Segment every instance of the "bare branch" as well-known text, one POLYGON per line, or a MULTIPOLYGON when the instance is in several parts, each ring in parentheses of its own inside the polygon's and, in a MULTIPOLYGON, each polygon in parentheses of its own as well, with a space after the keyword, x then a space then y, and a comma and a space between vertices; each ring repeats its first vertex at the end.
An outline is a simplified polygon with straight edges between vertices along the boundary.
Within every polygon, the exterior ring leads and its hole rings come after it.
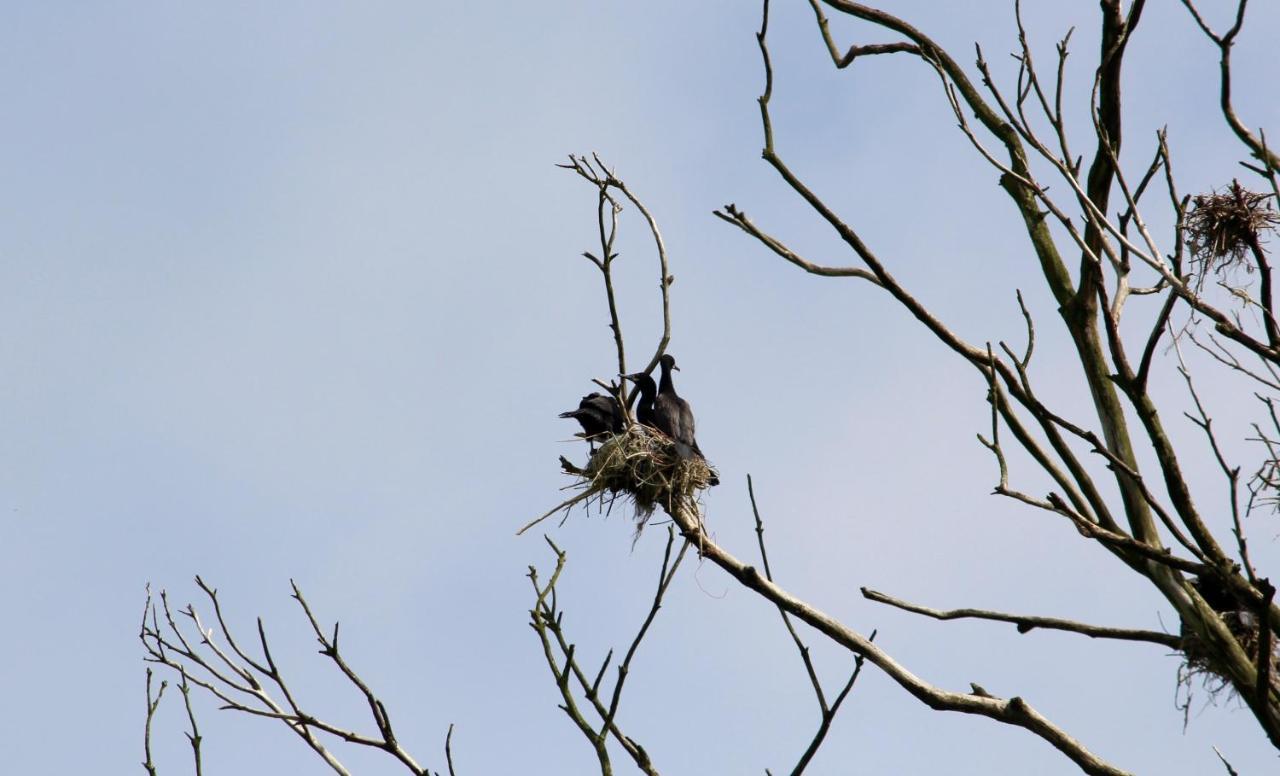
POLYGON ((681 503, 669 513, 686 538, 699 546, 702 554, 742 584, 855 654, 863 656, 916 698, 934 709, 979 715, 1030 731, 1059 750, 1087 773, 1116 776, 1127 773, 1097 757, 1082 744, 1043 716, 1020 697, 1005 699, 947 691, 926 682, 913 674, 868 639, 820 610, 797 598, 723 549, 704 531, 695 504, 681 503))
POLYGON ((562 627, 562 615, 556 602, 556 587, 567 557, 549 538, 544 537, 556 556, 556 567, 547 583, 540 586, 536 567, 529 566, 529 574, 536 596, 530 623, 542 643, 544 655, 561 695, 561 708, 588 741, 596 753, 602 774, 611 774, 613 769, 606 745, 610 735, 619 743, 641 771, 648 776, 659 776, 646 750, 623 732, 615 721, 622 685, 630 669, 630 661, 658 611, 664 594, 689 545, 683 545, 674 563, 669 565, 675 532, 669 528, 667 544, 654 602, 619 671, 619 679, 609 706, 605 705, 599 693, 599 683, 609 659, 602 666, 595 682, 589 682, 577 659, 575 645, 568 642, 562 627), (598 732, 587 719, 574 696, 570 681, 576 681, 583 696, 603 723, 598 732))
MULTIPOLYGON (((814 691, 820 712, 820 725, 791 773, 794 776, 800 776, 821 746, 841 705, 848 696, 861 672, 866 657, 856 654, 853 671, 833 702, 828 704, 824 691, 813 664, 809 648, 799 636, 785 608, 778 606, 779 613, 789 634, 797 648, 814 691)), ((763 522, 757 505, 752 477, 748 474, 747 480, 749 497, 755 522, 757 538, 762 562, 767 579, 772 583, 773 577, 766 551, 763 522)), ((873 642, 877 634, 873 631, 868 638, 868 642, 873 642)))
POLYGON ((190 700, 190 686, 186 674, 182 673, 182 682, 179 688, 183 696, 184 703, 191 729, 187 736, 192 749, 194 764, 195 776, 202 776, 202 765, 201 746, 203 738, 200 734, 190 700))
POLYGON ((454 728, 453 723, 450 723, 446 737, 445 748, 447 765, 449 776, 456 776, 453 762, 451 744, 452 735, 454 728))
POLYGON ((1234 108, 1232 97, 1232 80, 1231 53, 1236 37, 1243 27, 1247 0, 1238 0, 1235 17, 1232 27, 1223 34, 1216 34, 1200 14, 1192 0, 1182 0, 1183 4, 1188 10, 1197 24, 1209 39, 1219 48, 1220 58, 1220 109, 1229 126, 1250 152, 1270 170, 1280 169, 1280 158, 1265 147, 1260 137, 1254 135, 1239 118, 1234 108))
POLYGON ((865 280, 876 285, 882 285, 873 273, 861 268, 853 267, 832 267, 815 264, 801 257, 778 240, 759 229, 747 216, 731 203, 725 206, 724 211, 713 211, 713 215, 738 227, 758 240, 777 255, 811 274, 827 277, 853 277, 865 280))
POLYGON ((1227 771, 1229 776, 1241 776, 1216 746, 1213 746, 1213 750, 1227 771))
POLYGON ((364 696, 380 735, 367 736, 328 722, 302 709, 274 659, 261 618, 257 625, 262 658, 254 658, 238 645, 223 616, 217 591, 197 578, 197 584, 212 603, 230 653, 215 643, 213 629, 204 627, 196 610, 191 604, 182 611, 200 634, 199 649, 188 640, 171 614, 165 593, 160 596, 169 633, 161 632, 157 609, 148 595, 140 637, 150 661, 167 666, 182 676, 182 690, 191 728, 189 737, 198 776, 201 771, 201 737, 190 702, 190 686, 200 687, 220 701, 223 709, 281 721, 325 761, 334 772, 347 776, 350 771, 317 739, 315 731, 325 732, 347 742, 386 751, 416 776, 427 776, 431 771, 419 765, 397 741, 386 707, 348 663, 339 651, 337 625, 330 637, 321 628, 297 585, 292 586, 294 595, 322 646, 321 653, 330 658, 342 673, 364 696), (267 682, 274 684, 285 700, 282 704, 269 692, 267 682))
POLYGON ((1239 483, 1240 467, 1228 465, 1213 428, 1213 424, 1196 389, 1190 372, 1183 358, 1180 347, 1176 343, 1174 348, 1179 365, 1178 370, 1183 378, 1198 413, 1198 418, 1184 412, 1185 416, 1202 429, 1206 436, 1216 461, 1228 484, 1228 501, 1231 510, 1234 536, 1236 540, 1239 556, 1245 572, 1251 582, 1257 582, 1255 570, 1249 556, 1247 541, 1241 520, 1241 509, 1239 493, 1239 483))
POLYGON ((908 602, 868 588, 864 587, 860 590, 867 599, 939 620, 978 619, 1010 623, 1017 626, 1017 631, 1024 634, 1036 629, 1057 630, 1077 633, 1094 638, 1147 642, 1162 645, 1176 650, 1181 648, 1181 639, 1173 635, 1155 631, 1097 626, 1065 619, 1028 615, 1021 615, 971 608, 940 610, 908 602))
POLYGON ((144 732, 144 748, 145 758, 142 764, 149 776, 156 776, 157 770, 153 762, 151 750, 151 733, 152 721, 167 686, 167 681, 162 681, 153 701, 151 688, 153 672, 151 668, 147 666, 146 673, 146 714, 144 732))
POLYGON ((810 0, 810 4, 816 16, 820 30, 833 62, 837 68, 842 69, 847 68, 858 56, 865 56, 898 53, 907 53, 920 55, 920 48, 914 44, 901 42, 886 44, 856 45, 850 46, 842 56, 829 30, 829 23, 817 0, 810 0))

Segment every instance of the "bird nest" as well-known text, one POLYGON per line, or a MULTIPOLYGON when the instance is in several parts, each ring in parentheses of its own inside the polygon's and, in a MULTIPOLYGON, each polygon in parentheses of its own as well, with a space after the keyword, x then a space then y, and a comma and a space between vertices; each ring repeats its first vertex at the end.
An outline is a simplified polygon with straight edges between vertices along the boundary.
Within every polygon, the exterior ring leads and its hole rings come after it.
MULTIPOLYGON (((1197 578, 1191 582, 1207 603, 1220 617, 1249 659, 1257 666, 1264 624, 1255 612, 1242 607, 1220 582, 1206 578, 1197 578)), ((1179 682, 1189 687, 1198 678, 1211 697, 1225 690, 1235 692, 1226 669, 1219 664, 1212 648, 1198 635, 1184 624, 1180 630, 1183 659, 1179 672, 1179 682)), ((1272 638, 1271 649, 1271 678, 1273 683, 1280 687, 1280 645, 1272 638)))
POLYGON ((543 520, 561 511, 567 516, 574 505, 596 501, 602 512, 610 511, 619 497, 633 504, 637 538, 656 508, 661 507, 670 513, 683 508, 697 512, 697 502, 701 492, 718 481, 717 473, 702 457, 682 458, 677 454, 675 444, 669 437, 647 426, 633 423, 622 432, 608 437, 593 454, 585 468, 578 467, 562 456, 560 460, 563 470, 578 479, 566 489, 577 489, 578 493, 527 524, 516 533, 521 534, 543 520))
POLYGON ((1264 231, 1275 229, 1280 220, 1270 201, 1273 195, 1251 192, 1235 181, 1226 191, 1196 196, 1193 200, 1193 206, 1187 215, 1184 226, 1192 256, 1202 267, 1199 280, 1201 285, 1210 268, 1220 272, 1233 267, 1244 267, 1247 272, 1254 271, 1249 256, 1264 231))
POLYGON ((694 502, 700 493, 711 485, 716 473, 702 457, 682 458, 676 453, 674 442, 664 434, 642 424, 632 424, 622 433, 612 436, 597 449, 585 469, 574 469, 569 471, 580 478, 576 486, 584 488, 584 493, 610 498, 624 497, 634 503, 636 520, 642 525, 660 505, 670 513, 680 504, 694 502))

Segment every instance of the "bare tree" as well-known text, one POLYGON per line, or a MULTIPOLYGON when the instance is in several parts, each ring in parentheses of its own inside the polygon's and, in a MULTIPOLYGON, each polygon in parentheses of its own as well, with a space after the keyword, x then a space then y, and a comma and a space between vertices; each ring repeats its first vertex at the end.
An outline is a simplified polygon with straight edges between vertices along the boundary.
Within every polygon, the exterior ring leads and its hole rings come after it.
MULTIPOLYGON (((1234 108, 1231 51, 1245 22, 1247 0, 1238 0, 1230 26, 1220 32, 1190 0, 1182 0, 1186 13, 1220 55, 1220 113, 1250 160, 1242 163, 1258 191, 1227 174, 1220 189, 1191 196, 1178 189, 1172 145, 1163 130, 1150 139, 1149 161, 1134 171, 1120 162, 1125 113, 1121 85, 1126 52, 1142 19, 1145 0, 1101 0, 1100 47, 1090 64, 1089 135, 1071 138, 1064 94, 1071 34, 1056 42, 1051 67, 1040 66, 1015 1, 1017 74, 1012 84, 999 84, 980 47, 973 68, 966 68, 922 28, 873 6, 842 0, 810 0, 817 35, 837 69, 869 56, 907 56, 937 77, 938 92, 973 151, 996 171, 1013 208, 1010 219, 1025 235, 1073 351, 1093 412, 1077 417, 1051 403, 1036 387, 1036 328, 1047 324, 1015 288, 1006 291, 1026 325, 1002 342, 968 342, 893 272, 893 259, 880 254, 786 162, 771 117, 774 75, 768 42, 770 3, 765 0, 757 41, 765 79, 759 100, 764 161, 847 247, 857 264, 835 267, 810 261, 732 203, 714 213, 773 254, 812 275, 861 279, 888 296, 984 380, 991 422, 978 438, 996 466, 994 493, 1071 527, 1160 594, 1180 618, 1177 634, 977 608, 940 609, 863 587, 870 601, 939 620, 968 618, 1015 625, 1019 632, 1054 630, 1175 649, 1184 656, 1183 674, 1239 698, 1271 743, 1280 749, 1280 612, 1272 583, 1251 559, 1244 521, 1250 512, 1280 505, 1280 423, 1275 404, 1280 385, 1280 348, 1267 237, 1277 226, 1280 162, 1261 129, 1252 129, 1234 108), (1201 362, 1253 381, 1260 420, 1254 427, 1258 458, 1250 473, 1229 459, 1184 353, 1189 348, 1204 356, 1201 362), (1221 473, 1226 493, 1197 494, 1186 474, 1189 450, 1175 447, 1164 417, 1184 410, 1221 473), (1164 352, 1176 360, 1187 391, 1183 405, 1159 407, 1150 389, 1153 362, 1164 352), (831 27, 829 13, 855 20, 876 42, 841 45, 831 27), (1054 484, 1042 495, 1019 487, 1014 464, 1032 466, 1054 484), (1163 235, 1151 226, 1159 209, 1173 225, 1163 235), (1089 159, 1072 151, 1080 142, 1090 145, 1089 159)), ((596 755, 601 773, 612 774, 619 749, 643 774, 657 774, 660 757, 623 732, 617 714, 633 661, 689 548, 776 607, 806 669, 820 713, 819 726, 791 773, 805 771, 867 662, 929 708, 985 717, 1036 735, 1088 774, 1128 773, 1102 757, 1020 696, 998 698, 975 683, 963 691, 939 687, 913 672, 866 635, 787 590, 770 567, 753 482, 749 488, 760 564, 743 561, 704 529, 700 499, 715 473, 705 461, 678 459, 669 440, 634 420, 624 380, 596 380, 624 409, 625 431, 606 441, 583 466, 560 459, 579 490, 520 530, 578 507, 611 510, 620 499, 636 509, 637 534, 658 509, 672 519, 652 603, 609 684, 610 650, 591 673, 565 628, 556 586, 568 556, 547 537, 556 565, 544 579, 533 566, 530 618, 565 713, 596 755), (835 693, 819 679, 797 620, 848 652, 853 668, 835 693)), ((338 773, 346 772, 322 740, 323 735, 384 751, 415 773, 428 773, 400 746, 386 710, 338 653, 337 626, 328 636, 295 587, 294 593, 326 655, 366 698, 378 733, 344 730, 302 710, 272 658, 260 624, 260 658, 241 650, 224 624, 215 592, 198 581, 214 608, 221 640, 187 607, 199 638, 185 637, 162 594, 159 610, 149 600, 141 634, 149 657, 220 699, 224 708, 282 722, 338 773)), ((600 158, 572 156, 564 167, 595 188, 599 247, 583 254, 601 272, 620 377, 629 369, 612 270, 620 212, 629 206, 640 213, 655 243, 663 329, 644 371, 653 371, 672 336, 671 261, 653 213, 600 158)), ((148 726, 159 702, 148 687, 148 726)), ((199 762, 199 739, 192 716, 192 744, 199 762)))
MULTIPOLYGON (((863 278, 887 293, 955 354, 978 370, 987 382, 992 427, 981 439, 998 466, 996 493, 1070 523, 1155 588, 1181 617, 1178 636, 1124 628, 1106 628, 1047 617, 967 609, 941 611, 864 589, 871 600, 943 620, 965 617, 1015 623, 1021 632, 1047 627, 1103 638, 1148 642, 1182 650, 1189 673, 1211 676, 1244 701, 1271 742, 1280 747, 1280 684, 1276 680, 1274 637, 1280 630, 1273 585, 1251 563, 1241 516, 1254 506, 1272 502, 1276 428, 1271 408, 1280 351, 1265 234, 1276 225, 1277 159, 1261 130, 1250 130, 1232 107, 1231 48, 1245 21, 1246 1, 1240 1, 1230 29, 1216 33, 1190 0, 1183 6, 1221 53, 1221 112, 1253 161, 1244 164, 1267 191, 1257 194, 1234 180, 1224 190, 1193 197, 1178 192, 1167 135, 1156 133, 1150 163, 1134 173, 1119 163, 1124 113, 1120 89, 1125 52, 1142 17, 1144 0, 1102 2, 1101 36, 1088 107, 1094 147, 1088 165, 1072 151, 1063 98, 1070 32, 1057 43, 1054 67, 1039 68, 1017 4, 1017 80, 1007 89, 997 82, 979 46, 974 71, 969 71, 922 29, 881 9, 844 0, 810 1, 819 33, 837 69, 873 55, 907 55, 933 71, 959 128, 977 153, 998 171, 1071 341, 1095 411, 1091 418, 1071 418, 1045 402, 1034 383, 1035 317, 1012 288, 1026 320, 1026 349, 965 341, 893 274, 890 261, 787 166, 770 120, 773 74, 767 41, 769 5, 766 0, 758 41, 766 79, 760 103, 766 163, 846 244, 861 266, 827 267, 808 261, 731 204, 716 213, 780 257, 815 275, 863 278), (1239 467, 1228 462, 1179 348, 1188 343, 1214 356, 1217 363, 1254 379, 1271 422, 1255 427, 1266 452, 1244 498, 1239 467), (1148 385, 1152 362, 1166 337, 1175 347, 1197 423, 1228 485, 1225 508, 1201 508, 1148 385), (1008 448, 1015 447, 1056 483, 1043 497, 1019 490, 1010 476, 1008 448), (829 11, 858 20, 891 40, 842 48, 829 28, 829 11), (1161 245, 1139 203, 1160 187, 1174 226, 1161 245), (1134 297, 1155 308, 1154 324, 1129 324, 1124 312, 1134 297), (1155 472, 1139 465, 1139 446, 1154 453, 1155 472), (1241 270, 1258 278, 1257 300, 1250 294, 1241 270), (1105 470, 1075 452, 1082 441, 1105 470), (1212 524, 1214 513, 1230 515, 1227 525, 1212 524)), ((1046 739, 1088 772, 1118 772, 1014 701, 994 701, 983 696, 941 697, 836 623, 805 607, 713 547, 707 556, 751 587, 881 667, 907 690, 935 708, 978 713, 1025 727, 1046 739)), ((682 527, 696 524, 676 515, 682 527)))
MULTIPOLYGON (((1094 625, 1038 614, 1016 614, 973 608, 941 610, 864 588, 867 599, 937 619, 973 618, 1015 624, 1020 632, 1051 629, 1178 649, 1184 656, 1183 679, 1198 678, 1241 699, 1272 743, 1280 748, 1280 697, 1275 642, 1280 626, 1273 585, 1251 562, 1243 519, 1252 508, 1276 504, 1278 421, 1273 407, 1280 351, 1265 235, 1276 227, 1277 161, 1262 132, 1249 129, 1237 115, 1231 100, 1231 48, 1244 23, 1246 2, 1238 2, 1232 27, 1216 33, 1189 0, 1184 8, 1221 53, 1221 112, 1253 161, 1241 163, 1261 180, 1262 194, 1233 180, 1221 190, 1190 197, 1177 190, 1170 144, 1163 130, 1153 138, 1151 160, 1134 174, 1119 163, 1124 113, 1120 89, 1125 53, 1143 13, 1143 0, 1102 2, 1101 39, 1088 106, 1094 148, 1089 163, 1072 153, 1063 98, 1070 32, 1055 45, 1056 61, 1047 73, 1038 67, 1016 2, 1018 75, 1008 91, 998 83, 980 48, 972 73, 923 30, 881 9, 842 0, 810 1, 818 33, 836 68, 847 68, 862 56, 905 55, 917 59, 938 77, 939 92, 974 151, 998 171, 1071 341, 1094 411, 1090 418, 1074 418, 1043 400, 1034 383, 1035 316, 1016 289, 1008 289, 1024 314, 1026 346, 967 342, 895 276, 886 260, 786 163, 775 138, 771 113, 774 75, 768 45, 769 0, 765 0, 758 40, 765 78, 760 104, 765 161, 848 247, 861 265, 827 266, 808 260, 731 204, 715 213, 775 254, 812 275, 864 279, 891 297, 985 379, 992 423, 979 440, 994 458, 998 475, 994 493, 1065 521, 1158 591, 1180 617, 1179 633, 1094 625), (1228 460, 1181 349, 1189 344, 1255 382, 1267 422, 1254 425, 1263 460, 1247 483, 1228 460), (1175 448, 1149 387, 1151 370, 1163 342, 1173 349, 1195 422, 1228 487, 1224 507, 1202 508, 1183 470, 1187 452, 1175 448), (830 29, 828 11, 848 16, 892 37, 887 41, 841 47, 830 29), (1044 496, 1026 492, 1013 483, 1009 461, 1015 449, 1056 484, 1044 496), (1173 225, 1162 247, 1140 203, 1162 187, 1173 225), (1130 324, 1124 314, 1133 301, 1154 308, 1154 323, 1130 324), (1138 461, 1144 447, 1157 463, 1149 472, 1138 461), (1050 195, 1050 182, 1066 192, 1050 195)), ((969 692, 951 692, 922 680, 858 632, 779 586, 764 561, 764 573, 737 558, 704 531, 696 490, 682 492, 677 484, 662 498, 637 499, 638 506, 659 505, 706 558, 782 610, 788 629, 793 616, 884 671, 904 689, 934 709, 976 714, 1028 730, 1052 745, 1088 773, 1121 773, 1021 698, 997 699, 975 684, 969 692)), ((576 470, 586 494, 618 494, 606 465, 576 470)))

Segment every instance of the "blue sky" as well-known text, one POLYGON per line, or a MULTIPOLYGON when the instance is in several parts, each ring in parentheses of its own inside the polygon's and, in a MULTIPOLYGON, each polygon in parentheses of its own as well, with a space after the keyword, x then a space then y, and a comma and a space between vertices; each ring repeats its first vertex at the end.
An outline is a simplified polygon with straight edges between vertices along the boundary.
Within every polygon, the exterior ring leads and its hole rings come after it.
MULTIPOLYGON (((0 295, 0 609, 11 626, 0 644, 0 740, 13 773, 140 770, 144 671, 136 633, 146 583, 192 601, 196 573, 218 587, 239 628, 263 615, 280 659, 317 711, 368 728, 359 700, 323 664, 287 594, 295 578, 323 620, 342 620, 346 656, 383 695, 408 748, 437 768, 450 722, 461 773, 591 773, 594 757, 561 712, 528 618, 527 565, 551 562, 540 536, 511 533, 559 497, 558 454, 580 455, 558 414, 615 368, 597 276, 578 254, 594 245, 593 191, 553 165, 568 153, 601 152, 656 214, 671 251, 680 389, 698 411, 700 441, 725 481, 705 499, 716 540, 744 558, 755 554, 744 476, 754 474, 781 583, 877 640, 922 677, 956 690, 975 680, 999 695, 1021 694, 1104 757, 1139 772, 1214 773, 1216 744, 1247 774, 1273 768, 1275 754, 1242 707, 1196 703, 1186 734, 1173 703, 1176 658, 1151 648, 969 623, 931 623, 863 601, 862 584, 939 606, 973 605, 1149 628, 1176 627, 1171 611, 1144 585, 1066 526, 989 496, 995 466, 972 436, 987 425, 983 383, 870 285, 803 276, 709 215, 730 201, 816 261, 853 262, 760 160, 755 3, 387 3, 7 3, 0 55, 0 295)), ((957 331, 974 341, 1022 338, 1013 288, 1023 288, 1043 339, 1033 377, 1070 412, 1085 412, 1083 389, 996 176, 956 132, 933 74, 917 62, 882 58, 833 73, 805 2, 777 3, 772 28, 779 149, 957 331)), ((636 663, 620 720, 667 774, 788 771, 817 722, 807 679, 775 612, 711 567, 687 564, 636 663)), ((1068 762, 1028 733, 929 710, 868 670, 809 773, 1074 773, 1068 762)), ((1239 174, 1237 149, 1213 110, 1215 53, 1175 3, 1152 4, 1130 55, 1127 162, 1145 167, 1155 129, 1167 124, 1184 191, 1220 186, 1239 174)), ((632 549, 627 519, 577 515, 548 531, 570 554, 561 593, 567 628, 591 660, 627 643, 646 612, 664 535, 655 526, 632 549)), ((282 728, 228 714, 197 696, 208 773, 325 773, 322 763, 282 728)), ((969 61, 975 39, 1006 76, 1014 31, 1006 2, 956 10, 918 0, 886 3, 969 61)), ((641 224, 626 212, 618 266, 624 329, 637 359, 658 337, 653 258, 641 224)), ((1280 9, 1255 2, 1237 57, 1253 88, 1238 95, 1249 124, 1278 126, 1270 40, 1280 9)), ((1043 62, 1066 27, 1076 24, 1074 95, 1087 91, 1096 7, 1024 3, 1043 62)), ((1156 383, 1206 503, 1223 487, 1192 426, 1175 420, 1188 401, 1166 357, 1156 383)), ((1242 441, 1255 414, 1245 386, 1205 373, 1205 388, 1224 434, 1242 441)), ((189 772, 176 695, 161 709, 154 738, 161 774, 189 772)), ((1276 519, 1251 523, 1258 564, 1277 568, 1276 519)), ((822 676, 838 683, 851 660, 812 638, 822 676)), ((357 773, 397 773, 389 760, 338 748, 357 773)), ((1230 449, 1246 465, 1255 452, 1241 441, 1230 449)))

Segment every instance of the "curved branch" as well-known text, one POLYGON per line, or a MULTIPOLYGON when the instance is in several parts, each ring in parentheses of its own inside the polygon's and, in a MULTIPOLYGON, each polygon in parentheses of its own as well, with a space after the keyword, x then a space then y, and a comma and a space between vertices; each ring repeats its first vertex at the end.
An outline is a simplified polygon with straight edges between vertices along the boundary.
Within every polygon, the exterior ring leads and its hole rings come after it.
POLYGON ((777 255, 808 273, 824 277, 852 277, 862 279, 879 286, 883 286, 880 280, 870 271, 856 267, 833 267, 815 264, 803 258, 778 240, 759 228, 740 210, 733 203, 724 206, 724 211, 713 211, 713 215, 728 223, 732 224, 748 234, 754 237, 777 255))
POLYGON ((1258 136, 1255 136, 1239 118, 1234 108, 1232 97, 1232 73, 1230 56, 1236 37, 1243 27, 1245 13, 1248 0, 1239 0, 1233 25, 1227 32, 1221 35, 1215 33, 1199 13, 1192 0, 1182 0, 1183 4, 1188 10, 1199 27, 1219 48, 1220 56, 1220 107, 1224 117, 1234 133, 1249 149, 1251 153, 1272 171, 1280 168, 1280 157, 1269 150, 1258 136))

